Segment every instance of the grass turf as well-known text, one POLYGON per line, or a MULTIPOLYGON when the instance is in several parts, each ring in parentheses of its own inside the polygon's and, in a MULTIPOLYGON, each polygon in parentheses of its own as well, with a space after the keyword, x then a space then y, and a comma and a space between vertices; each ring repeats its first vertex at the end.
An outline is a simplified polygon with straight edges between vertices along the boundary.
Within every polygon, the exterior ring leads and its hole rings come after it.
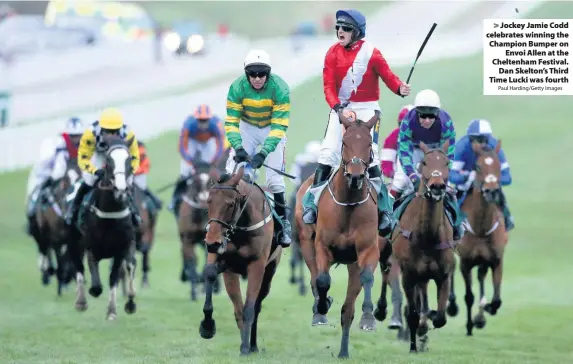
MULTIPOLYGON (((570 342, 573 294, 558 282, 573 274, 571 242, 573 235, 566 216, 573 216, 573 195, 566 193, 572 174, 566 169, 559 170, 548 163, 558 162, 570 147, 573 136, 567 120, 570 103, 567 97, 489 97, 481 95, 481 56, 417 66, 415 88, 433 88, 441 95, 444 108, 453 116, 458 134, 462 134, 470 118, 490 118, 496 135, 502 138, 515 181, 507 190, 510 206, 516 217, 517 229, 510 234, 502 292, 503 305, 497 317, 488 318, 488 326, 471 338, 465 337, 465 328, 462 279, 457 279, 458 304, 462 307, 458 318, 450 318, 445 328, 430 332, 430 352, 415 356, 407 355, 408 345, 395 341, 393 332, 386 331, 387 322, 379 324, 377 333, 363 333, 356 328, 360 313, 360 297, 350 345, 352 362, 370 362, 380 357, 390 363, 445 362, 482 363, 563 363, 573 359, 570 342)), ((236 361, 240 342, 229 299, 224 293, 214 298, 217 337, 208 341, 199 338, 198 325, 202 318, 202 302, 190 303, 189 288, 178 280, 180 266, 179 243, 173 218, 168 212, 162 211, 152 258, 151 289, 138 291, 138 312, 130 318, 121 310, 117 322, 105 322, 106 294, 97 300, 88 297, 90 307, 86 313, 75 312, 73 288, 60 299, 56 297, 54 284, 46 288, 41 286, 35 262, 36 245, 21 232, 24 213, 22 204, 27 170, 0 176, 1 228, 0 248, 2 280, 0 284, 0 363, 230 363, 236 361)), ((334 304, 329 315, 332 327, 310 328, 312 298, 298 296, 296 289, 288 284, 288 250, 263 308, 259 325, 259 345, 263 352, 248 361, 322 363, 338 353, 340 339, 339 314, 346 288, 346 270, 342 267, 332 270, 334 304)), ((292 91, 292 120, 289 132, 289 161, 311 137, 320 138, 323 133, 327 111, 319 78, 292 91)), ((156 188, 173 180, 178 173, 177 134, 167 133, 147 143, 152 164, 150 184, 156 188)), ((403 100, 384 90, 381 103, 385 112, 381 136, 395 126, 395 115, 401 105, 412 100, 403 100)), ((401 68, 394 70, 404 78, 409 69, 401 68)), ((435 307, 435 297, 432 293, 430 304, 435 307)), ((377 272, 376 287, 381 281, 377 272)), ((488 283, 487 292, 491 295, 492 290, 488 283)))

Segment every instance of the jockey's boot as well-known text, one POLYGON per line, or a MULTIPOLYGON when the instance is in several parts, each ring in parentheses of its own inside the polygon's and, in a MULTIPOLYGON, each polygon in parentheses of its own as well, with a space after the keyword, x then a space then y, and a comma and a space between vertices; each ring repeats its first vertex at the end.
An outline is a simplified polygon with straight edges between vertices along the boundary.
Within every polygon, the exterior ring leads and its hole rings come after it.
POLYGON ((285 192, 279 193, 274 193, 273 198, 274 196, 275 205, 274 207, 277 214, 281 219, 282 227, 280 227, 277 235, 279 244, 283 247, 290 247, 291 243, 291 226, 286 213, 286 203, 285 192))
POLYGON ((128 193, 128 202, 129 208, 131 212, 132 222, 135 227, 137 227, 141 225, 142 221, 135 199, 132 193, 128 193))
POLYGON ((163 206, 163 202, 151 191, 148 188, 144 190, 144 193, 151 199, 158 210, 161 210, 163 206))
POLYGON ((504 192, 501 189, 500 198, 498 204, 503 213, 506 230, 506 231, 510 231, 511 230, 515 227, 514 223, 514 219, 509 210, 504 192))
POLYGON ((322 185, 327 182, 333 167, 319 163, 315 172, 313 183, 309 190, 306 193, 303 198, 302 204, 303 206, 303 219, 304 223, 308 224, 312 224, 316 223, 317 215, 317 207, 315 203, 315 197, 311 190, 322 185))
POLYGON ((461 213, 458 204, 455 192, 448 190, 445 196, 444 203, 447 217, 453 229, 453 240, 456 241, 460 240, 464 233, 464 229, 462 224, 461 213))
POLYGON ((173 192, 171 201, 168 207, 168 210, 175 214, 177 213, 179 203, 179 197, 182 192, 183 192, 187 182, 188 178, 186 177, 179 177, 179 178, 176 183, 173 192))
POLYGON ((390 201, 388 197, 388 192, 383 183, 381 170, 379 166, 376 165, 369 168, 368 171, 369 179, 377 192, 378 208, 378 224, 379 235, 386 238, 391 232, 394 225, 393 218, 391 214, 392 208, 390 205, 390 201))
POLYGON ((75 195, 71 205, 67 211, 65 216, 65 220, 66 224, 71 226, 75 220, 77 212, 78 212, 79 206, 86 194, 91 190, 91 186, 88 185, 84 182, 82 182, 75 195))

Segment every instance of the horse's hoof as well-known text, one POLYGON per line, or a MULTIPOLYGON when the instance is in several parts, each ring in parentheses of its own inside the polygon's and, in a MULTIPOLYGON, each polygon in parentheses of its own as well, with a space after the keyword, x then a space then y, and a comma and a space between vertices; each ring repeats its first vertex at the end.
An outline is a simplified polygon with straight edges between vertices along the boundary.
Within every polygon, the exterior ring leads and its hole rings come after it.
POLYGON ((390 325, 389 324, 388 329, 393 330, 398 330, 402 328, 403 326, 401 319, 399 315, 393 315, 390 325))
POLYGON ((437 329, 442 327, 446 325, 447 321, 446 315, 438 313, 432 320, 433 326, 437 329))
POLYGON ((117 318, 117 314, 112 312, 113 313, 108 313, 107 316, 107 320, 109 321, 113 321, 117 318))
POLYGON ((410 349, 409 353, 413 354, 417 354, 419 352, 417 350, 411 349, 410 349))
POLYGON ((197 294, 195 290, 191 290, 190 297, 191 301, 197 301, 197 294))
POLYGON ((359 328, 363 331, 369 332, 373 332, 376 331, 376 322, 373 315, 371 314, 364 313, 361 318, 359 325, 359 328))
POLYGON ((216 332, 216 328, 215 321, 211 319, 212 320, 202 320, 200 324, 200 328, 199 333, 200 331, 200 336, 205 339, 210 339, 214 337, 216 332))
POLYGON ((250 352, 253 353, 258 353, 259 351, 258 347, 255 345, 256 346, 251 346, 250 348, 250 352))
POLYGON ((497 311, 501 306, 502 302, 501 300, 494 300, 490 303, 488 303, 484 306, 484 310, 490 314, 492 315, 496 315, 497 311))
POLYGON ((429 331, 429 327, 426 325, 422 325, 424 326, 419 326, 417 330, 417 335, 418 337, 422 337, 426 335, 427 335, 428 331, 429 331))
POLYGON ((299 295, 302 296, 306 296, 307 290, 306 286, 304 285, 300 285, 299 288, 299 295))
POLYGON ((182 270, 180 274, 180 281, 184 283, 188 281, 188 277, 185 271, 186 270, 182 270))
POLYGON ((124 308, 126 313, 128 314, 132 314, 136 312, 137 307, 136 303, 132 300, 131 299, 127 301, 124 308))
POLYGON ((484 315, 479 315, 479 314, 475 316, 473 320, 473 326, 477 328, 478 329, 483 329, 486 325, 486 319, 484 315))
POLYGON ((102 286, 91 286, 88 291, 90 295, 96 298, 100 296, 101 295, 103 290, 102 286))
POLYGON ((293 284, 297 283, 297 279, 293 276, 291 276, 289 280, 290 285, 291 284, 293 284))
POLYGON ((447 312, 448 316, 453 317, 457 316, 459 312, 459 308, 456 302, 454 301, 450 301, 449 305, 447 307, 447 312))
POLYGON ((322 315, 317 313, 313 315, 312 326, 319 326, 328 325, 328 320, 326 316, 327 315, 322 315))
POLYGON ((437 316, 438 312, 435 310, 431 310, 427 313, 427 317, 431 320, 435 319, 437 316))
POLYGON ((80 312, 82 312, 86 311, 88 307, 88 303, 86 302, 76 302, 75 305, 75 309, 80 312))
POLYGON ((148 279, 144 278, 141 285, 142 288, 149 288, 150 286, 148 279))
POLYGON ((349 359, 349 353, 346 351, 340 351, 338 355, 338 358, 343 359, 349 359))
POLYGON ((49 285, 50 281, 50 276, 48 272, 47 271, 43 271, 41 279, 42 285, 46 286, 49 285))
POLYGON ((383 306, 378 306, 374 311, 374 318, 379 321, 381 322, 384 321, 387 316, 387 307, 383 306))
POLYGON ((401 341, 405 341, 409 342, 409 333, 408 329, 400 328, 397 333, 397 339, 401 341))

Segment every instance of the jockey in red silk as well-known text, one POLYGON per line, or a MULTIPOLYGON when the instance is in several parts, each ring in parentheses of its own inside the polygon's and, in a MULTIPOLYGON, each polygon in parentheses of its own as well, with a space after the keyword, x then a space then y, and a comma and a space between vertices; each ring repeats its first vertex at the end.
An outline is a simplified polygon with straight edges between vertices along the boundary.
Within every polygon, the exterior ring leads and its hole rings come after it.
POLYGON ((391 180, 394 178, 396 161, 397 159, 398 142, 398 138, 400 127, 400 122, 404 119, 406 114, 415 106, 411 105, 406 105, 399 112, 397 121, 398 127, 393 130, 387 137, 384 142, 382 150, 380 154, 381 166, 382 172, 385 177, 391 180))
MULTIPOLYGON (((481 119, 474 119, 469 124, 466 134, 456 143, 453 162, 449 177, 449 181, 453 184, 458 192, 458 197, 460 200, 460 207, 466 194, 470 192, 474 179, 475 181, 477 156, 472 148, 472 143, 477 143, 488 149, 494 150, 497 144, 497 140, 493 135, 492 129, 489 121, 481 119)), ((509 164, 502 148, 498 154, 501 165, 501 171, 500 186, 507 186, 512 183, 512 179, 509 164)), ((514 228, 514 220, 507 205, 506 197, 502 190, 500 199, 495 201, 503 212, 505 222, 506 230, 509 231, 514 228)))
POLYGON ((177 182, 173 194, 169 210, 175 212, 180 195, 184 188, 190 176, 195 175, 195 167, 192 162, 197 159, 213 166, 220 162, 220 158, 224 155, 225 139, 225 134, 223 121, 217 116, 212 113, 210 106, 201 103, 185 121, 180 133, 179 144, 179 152, 182 158, 180 165, 180 177, 177 182))
MULTIPOLYGON (((353 9, 336 11, 336 28, 338 41, 328 51, 325 57, 323 72, 323 81, 325 98, 331 110, 329 116, 328 125, 322 145, 313 184, 303 199, 303 219, 306 224, 316 223, 318 200, 333 169, 339 167, 341 156, 342 128, 337 112, 346 107, 354 111, 358 119, 369 120, 380 108, 378 102, 380 97, 379 78, 395 94, 405 96, 409 95, 410 87, 395 75, 378 49, 363 39, 366 34, 366 18, 358 11, 353 9)), ((368 170, 369 179, 378 194, 379 218, 379 235, 386 236, 390 233, 393 223, 388 201, 387 190, 383 186, 378 153, 378 136, 379 124, 372 128, 372 147, 374 155, 368 170)))
MULTIPOLYGON (((415 108, 409 111, 400 125, 398 148, 398 159, 392 187, 391 193, 397 200, 405 192, 416 192, 420 183, 420 177, 416 166, 424 159, 424 152, 418 147, 421 141, 430 148, 438 148, 449 140, 448 156, 451 164, 454 159, 455 139, 456 135, 453 122, 449 114, 442 109, 438 94, 432 90, 427 89, 419 92, 416 96, 414 104, 415 108)), ((463 234, 463 228, 461 224, 460 214, 455 194, 448 190, 445 197, 445 206, 448 217, 453 227, 454 240, 459 240, 463 234)))

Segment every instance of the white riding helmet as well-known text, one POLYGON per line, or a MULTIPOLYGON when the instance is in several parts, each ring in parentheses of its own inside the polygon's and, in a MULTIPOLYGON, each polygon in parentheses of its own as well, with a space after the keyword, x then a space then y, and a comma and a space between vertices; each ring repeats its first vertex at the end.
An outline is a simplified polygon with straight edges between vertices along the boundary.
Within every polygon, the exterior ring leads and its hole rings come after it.
POLYGON ((244 62, 244 67, 245 69, 250 66, 265 66, 269 68, 272 68, 270 57, 266 51, 262 50, 255 49, 250 51, 247 55, 244 62))
POLYGON ((440 98, 436 92, 430 89, 422 90, 416 95, 414 105, 417 109, 419 107, 432 108, 441 108, 440 98))
POLYGON ((64 129, 64 133, 66 133, 70 135, 82 135, 84 131, 84 127, 83 123, 81 119, 77 117, 72 117, 66 121, 66 125, 64 129))

